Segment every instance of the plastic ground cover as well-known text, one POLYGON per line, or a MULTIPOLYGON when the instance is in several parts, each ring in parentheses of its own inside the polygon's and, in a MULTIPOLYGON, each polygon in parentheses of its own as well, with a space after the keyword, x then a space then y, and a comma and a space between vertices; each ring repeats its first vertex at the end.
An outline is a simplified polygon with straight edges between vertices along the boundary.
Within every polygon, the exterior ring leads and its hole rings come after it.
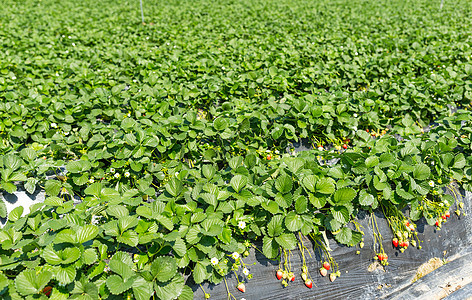
MULTIPOLYGON (((394 248, 391 241, 393 236, 386 220, 381 214, 376 213, 377 222, 383 238, 383 246, 389 258, 389 264, 385 269, 374 261, 373 234, 369 221, 369 215, 362 213, 358 217, 365 233, 365 245, 363 249, 347 247, 337 244, 333 239, 329 239, 333 256, 339 265, 342 275, 331 283, 327 277, 321 277, 318 272, 322 263, 319 253, 313 253, 313 247, 306 245, 314 257, 307 257, 307 266, 314 283, 313 289, 306 288, 300 276, 302 261, 300 251, 293 251, 291 259, 292 271, 296 274, 296 278, 287 288, 283 288, 280 281, 276 279, 275 273, 278 268, 278 261, 267 260, 261 253, 253 250, 248 257, 244 259, 254 277, 246 285, 246 293, 241 293, 236 289, 237 283, 234 273, 227 278, 229 291, 239 299, 319 299, 323 298, 332 299, 437 299, 447 297, 454 300, 465 299, 472 295, 472 234, 472 194, 464 191, 462 195, 466 215, 457 216, 454 212, 439 231, 427 225, 424 219, 417 222, 418 237, 423 241, 421 250, 410 246, 403 254, 394 248), (413 282, 420 266, 426 263, 433 258, 437 258, 444 264, 435 270, 413 282), (355 254, 358 249, 360 254, 355 254)), ((224 282, 218 285, 203 284, 203 288, 211 295, 211 299, 227 299, 227 291, 224 282)), ((193 285, 195 299, 204 299, 204 295, 199 285, 193 285)), ((259 249, 262 245, 256 245, 259 249)))

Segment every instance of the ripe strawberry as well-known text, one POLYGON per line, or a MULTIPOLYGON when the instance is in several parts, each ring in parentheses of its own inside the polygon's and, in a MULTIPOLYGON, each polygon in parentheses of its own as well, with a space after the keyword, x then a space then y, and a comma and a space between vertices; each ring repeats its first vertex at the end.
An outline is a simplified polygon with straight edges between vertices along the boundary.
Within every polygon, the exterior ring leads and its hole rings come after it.
POLYGON ((272 158, 273 157, 269 154, 269 156, 268 154, 266 158, 268 159, 266 160, 271 160, 272 158))
POLYGON ((369 129, 366 129, 366 132, 369 132, 369 129))
POLYGON ((320 268, 320 272, 321 276, 325 277, 327 274, 327 270, 324 268, 320 268))
POLYGON ((447 216, 446 218, 446 215, 443 215, 440 217, 444 220, 446 220, 447 216))
POLYGON ((278 271, 277 269, 276 276, 278 280, 281 280, 282 276, 283 278, 283 273, 281 269, 279 269, 278 271))
POLYGON ((292 282, 295 281, 295 276, 293 273, 292 276, 290 279, 292 282))
POLYGON ((330 266, 329 262, 324 262, 323 264, 323 268, 327 269, 325 270, 330 270, 330 266))
POLYGON ((409 241, 407 240, 403 242, 403 247, 406 248, 409 246, 409 241))
POLYGON ((448 212, 450 211, 446 212, 445 216, 448 218, 450 217, 450 212, 448 212))
POLYGON ((405 224, 406 227, 409 227, 410 224, 409 221, 406 221, 405 224))
POLYGON ((43 290, 42 292, 48 297, 50 296, 52 291, 52 287, 50 286, 46 286, 43 290))
POLYGON ((330 277, 330 281, 333 282, 336 278, 336 274, 332 273, 331 272, 329 279, 330 277))
POLYGON ((312 280, 308 279, 305 281, 305 285, 309 288, 311 289, 313 287, 313 283, 312 280))
POLYGON ((245 284, 241 282, 241 283, 238 284, 237 289, 240 291, 244 293, 246 291, 245 284))
POLYGON ((396 238, 395 237, 392 241, 392 243, 394 247, 398 247, 399 243, 398 239, 396 238))
POLYGON ((441 224, 439 220, 438 219, 435 223, 436 226, 439 227, 440 227, 440 223, 441 224))
POLYGON ((346 149, 348 148, 347 144, 343 144, 343 148, 346 149))

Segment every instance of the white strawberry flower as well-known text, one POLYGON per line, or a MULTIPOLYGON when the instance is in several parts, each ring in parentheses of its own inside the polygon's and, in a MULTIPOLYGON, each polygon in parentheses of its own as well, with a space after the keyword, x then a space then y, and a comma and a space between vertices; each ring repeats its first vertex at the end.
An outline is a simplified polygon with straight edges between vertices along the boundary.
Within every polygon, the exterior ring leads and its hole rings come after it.
POLYGON ((89 181, 89 183, 94 183, 94 178, 90 178, 89 181))
POLYGON ((219 262, 219 260, 215 257, 214 256, 211 260, 211 264, 213 265, 217 265, 219 262))
POLYGON ((238 260, 240 256, 240 254, 236 252, 233 252, 231 256, 232 256, 233 259, 238 260))
POLYGON ((114 176, 115 178, 119 178, 120 176, 120 174, 119 173, 115 173, 114 176))
POLYGON ((434 181, 430 180, 432 181, 429 181, 429 185, 432 187, 436 186, 435 185, 434 181))
POLYGON ((57 124, 55 123, 51 123, 51 127, 53 128, 57 128, 57 124))
POLYGON ((115 171, 115 169, 114 168, 110 168, 110 173, 114 173, 115 171))
POLYGON ((246 268, 243 269, 243 274, 246 276, 248 276, 250 273, 248 269, 246 268))
POLYGON ((124 174, 125 177, 129 177, 130 176, 130 172, 126 171, 124 174))
POLYGON ((243 221, 239 221, 238 226, 240 229, 244 229, 246 227, 246 223, 243 221))
POLYGON ((323 151, 325 149, 321 146, 319 146, 318 149, 319 151, 323 151))

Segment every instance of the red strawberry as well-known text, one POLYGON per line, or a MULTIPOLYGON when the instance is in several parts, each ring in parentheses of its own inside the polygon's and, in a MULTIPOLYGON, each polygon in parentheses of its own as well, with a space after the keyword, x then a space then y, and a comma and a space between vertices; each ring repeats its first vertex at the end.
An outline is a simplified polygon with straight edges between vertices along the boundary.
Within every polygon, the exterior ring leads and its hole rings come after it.
POLYGON ((240 291, 244 293, 246 291, 245 284, 241 282, 241 283, 238 284, 237 289, 240 291))
POLYGON ((409 246, 409 242, 408 241, 404 241, 403 243, 403 247, 406 248, 409 246))
POLYGON ((343 144, 342 148, 343 147, 345 149, 349 148, 348 147, 347 144, 343 144))
POLYGON ((446 218, 446 215, 443 215, 440 217, 444 220, 446 220, 447 216, 446 218))
POLYGON ((324 262, 323 264, 323 268, 327 269, 325 270, 330 270, 330 264, 328 262, 324 262))
POLYGON ((399 243, 398 239, 396 238, 395 237, 392 241, 392 243, 394 247, 398 247, 399 243))
POLYGON ((292 276, 290 279, 292 282, 295 281, 295 276, 293 273, 292 276))
POLYGON ((333 282, 336 278, 336 274, 332 273, 330 275, 330 281, 333 282))
POLYGON ((272 158, 273 157, 269 154, 269 156, 268 154, 266 158, 268 159, 266 160, 271 160, 272 158))
POLYGON ((448 218, 450 217, 450 212, 446 212, 445 216, 448 218))
POLYGON ((320 272, 321 276, 325 277, 327 274, 327 270, 324 268, 320 268, 320 272))
POLYGON ((436 226, 439 227, 441 223, 440 222, 438 219, 435 223, 436 226))
POLYGON ((281 269, 279 269, 278 271, 277 269, 276 276, 279 281, 283 276, 283 273, 281 269))
POLYGON ((369 132, 369 129, 366 129, 366 132, 369 132))
POLYGON ((410 224, 409 221, 406 221, 405 224, 408 228, 410 224))
POLYGON ((46 286, 43 290, 42 292, 48 297, 50 296, 52 291, 52 287, 50 286, 46 286))
POLYGON ((311 289, 313 287, 313 283, 312 280, 308 279, 305 281, 305 285, 309 288, 311 289))
POLYGON ((381 252, 379 255, 378 253, 378 258, 380 261, 384 260, 384 256, 381 252))

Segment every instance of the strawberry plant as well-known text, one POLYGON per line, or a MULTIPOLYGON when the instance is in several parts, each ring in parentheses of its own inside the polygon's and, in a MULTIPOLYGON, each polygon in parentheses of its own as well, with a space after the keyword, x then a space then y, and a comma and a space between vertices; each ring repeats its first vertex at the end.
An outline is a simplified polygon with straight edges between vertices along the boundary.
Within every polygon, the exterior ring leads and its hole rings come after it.
POLYGON ((0 9, 0 192, 45 192, 45 202, 33 205, 27 215, 21 206, 8 212, 4 200, 0 198, 0 218, 8 220, 0 232, 0 298, 104 299, 118 297, 133 299, 192 299, 190 282, 224 284, 229 297, 251 290, 251 267, 244 262, 250 251, 260 251, 266 258, 280 260, 276 277, 288 289, 299 274, 307 289, 317 285, 309 270, 314 270, 334 281, 343 269, 331 254, 330 241, 351 247, 364 248, 364 233, 357 220, 359 212, 368 212, 375 237, 373 256, 388 271, 388 256, 382 246, 383 237, 376 223, 376 213, 388 219, 393 246, 401 251, 422 247, 416 224, 423 217, 430 226, 443 227, 452 213, 464 214, 464 204, 459 200, 461 189, 472 190, 471 59, 469 9, 463 0, 438 12, 433 3, 416 0, 411 10, 405 10, 403 3, 379 1, 366 10, 358 3, 297 0, 264 2, 253 0, 146 3, 148 24, 136 22, 136 6, 110 1, 7 1, 0 9), (302 255, 302 270, 292 269, 290 261, 295 253, 302 255), (306 260, 317 252, 322 260, 315 269, 306 260))

